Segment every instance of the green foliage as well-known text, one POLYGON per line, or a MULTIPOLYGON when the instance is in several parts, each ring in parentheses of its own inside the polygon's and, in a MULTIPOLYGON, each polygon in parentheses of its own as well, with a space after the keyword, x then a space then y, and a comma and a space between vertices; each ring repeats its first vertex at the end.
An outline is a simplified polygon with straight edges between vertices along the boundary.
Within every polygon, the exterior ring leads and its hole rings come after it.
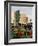
POLYGON ((20 11, 19 10, 15 12, 15 17, 17 24, 19 22, 20 16, 20 11))

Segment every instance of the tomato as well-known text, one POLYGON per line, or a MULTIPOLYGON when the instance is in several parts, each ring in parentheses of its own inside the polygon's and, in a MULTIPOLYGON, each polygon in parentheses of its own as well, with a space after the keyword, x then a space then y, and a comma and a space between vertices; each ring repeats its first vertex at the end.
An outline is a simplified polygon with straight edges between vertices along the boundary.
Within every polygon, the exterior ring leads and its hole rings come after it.
POLYGON ((32 32, 29 32, 30 36, 31 39, 32 37, 32 32))
POLYGON ((30 35, 32 35, 32 32, 29 32, 30 35))
POLYGON ((24 32, 18 32, 18 36, 21 37, 24 35, 24 32))

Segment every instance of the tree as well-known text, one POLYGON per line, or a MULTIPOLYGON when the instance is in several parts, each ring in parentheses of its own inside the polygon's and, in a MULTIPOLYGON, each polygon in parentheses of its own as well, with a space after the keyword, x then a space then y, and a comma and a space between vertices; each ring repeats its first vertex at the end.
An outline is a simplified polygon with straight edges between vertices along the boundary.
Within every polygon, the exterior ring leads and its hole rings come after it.
POLYGON ((18 9, 15 13, 15 15, 16 25, 18 25, 20 17, 20 11, 18 9))

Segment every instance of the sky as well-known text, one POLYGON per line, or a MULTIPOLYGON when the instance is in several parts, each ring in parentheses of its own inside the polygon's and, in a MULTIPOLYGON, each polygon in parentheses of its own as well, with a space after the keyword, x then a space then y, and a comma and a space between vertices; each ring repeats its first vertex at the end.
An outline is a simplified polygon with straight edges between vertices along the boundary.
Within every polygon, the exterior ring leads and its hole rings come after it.
POLYGON ((32 7, 28 7, 22 6, 11 6, 11 11, 15 11, 18 10, 23 13, 25 13, 31 15, 32 15, 32 7))
POLYGON ((30 18, 32 18, 32 7, 28 7, 22 6, 11 6, 11 23, 13 23, 14 17, 14 15, 15 11, 19 10, 21 14, 22 13, 25 14, 30 18))

